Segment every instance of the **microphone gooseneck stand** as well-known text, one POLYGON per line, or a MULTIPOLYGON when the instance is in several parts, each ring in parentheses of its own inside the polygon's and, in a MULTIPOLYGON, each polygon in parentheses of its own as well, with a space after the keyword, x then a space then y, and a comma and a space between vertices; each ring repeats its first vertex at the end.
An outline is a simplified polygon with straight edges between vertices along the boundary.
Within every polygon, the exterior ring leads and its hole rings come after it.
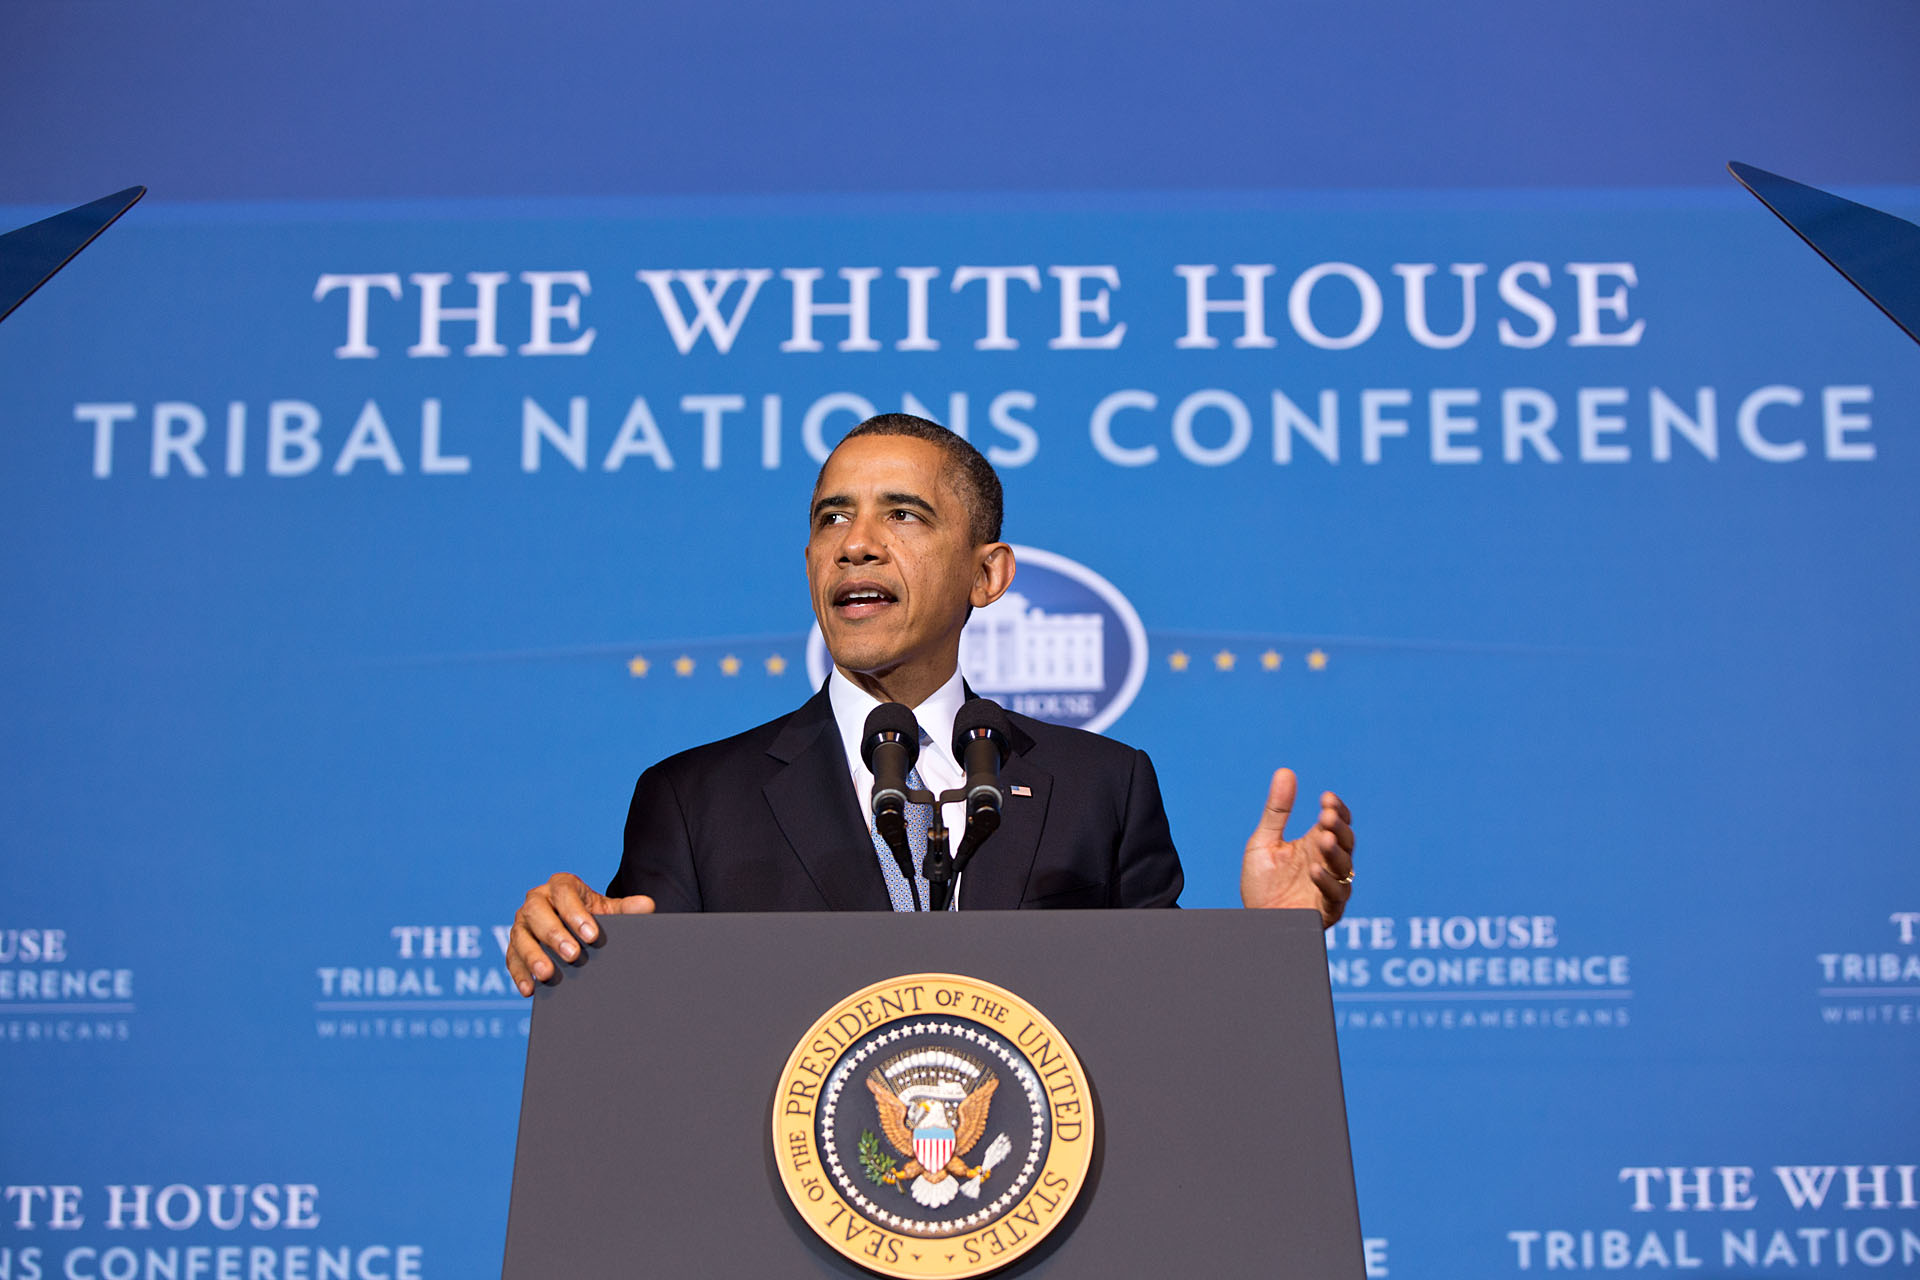
POLYGON ((882 703, 869 714, 863 733, 862 758, 875 776, 870 805, 876 828, 905 877, 916 912, 922 909, 906 826, 906 804, 931 804, 933 817, 927 834, 927 846, 920 872, 929 882, 928 911, 947 911, 958 879, 980 846, 998 829, 1003 795, 997 776, 1008 751, 1010 725, 1001 706, 988 699, 975 698, 964 703, 955 721, 953 755, 966 771, 965 785, 936 795, 906 782, 919 754, 919 725, 911 710, 901 703, 882 703), (942 816, 942 805, 966 801, 966 826, 957 850, 950 850, 950 836, 942 816))
POLYGON ((976 698, 966 701, 956 717, 952 745, 953 757, 962 764, 966 774, 963 788, 943 793, 941 802, 966 801, 966 825, 958 849, 947 859, 947 833, 941 828, 939 878, 935 879, 934 843, 930 832, 927 872, 931 910, 945 910, 959 878, 980 846, 999 828, 1003 796, 998 773, 1008 753, 1010 725, 1002 708, 990 699, 976 698))

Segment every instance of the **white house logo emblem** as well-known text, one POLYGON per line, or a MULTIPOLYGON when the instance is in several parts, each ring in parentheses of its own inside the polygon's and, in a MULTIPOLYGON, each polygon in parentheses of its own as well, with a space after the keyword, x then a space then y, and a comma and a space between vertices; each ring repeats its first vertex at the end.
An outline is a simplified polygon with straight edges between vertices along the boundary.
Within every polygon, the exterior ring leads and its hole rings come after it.
MULTIPOLYGON (((1100 732, 1113 723, 1131 703, 1143 682, 1147 661, 1145 630, 1132 606, 1109 581, 1085 566, 1052 552, 1015 545, 1016 579, 1013 588, 996 603, 973 614, 961 639, 960 670, 975 692, 994 699, 1010 710, 1039 719, 1100 732)), ((809 672, 815 686, 825 680, 830 662, 817 623, 809 634, 807 653, 809 672)))

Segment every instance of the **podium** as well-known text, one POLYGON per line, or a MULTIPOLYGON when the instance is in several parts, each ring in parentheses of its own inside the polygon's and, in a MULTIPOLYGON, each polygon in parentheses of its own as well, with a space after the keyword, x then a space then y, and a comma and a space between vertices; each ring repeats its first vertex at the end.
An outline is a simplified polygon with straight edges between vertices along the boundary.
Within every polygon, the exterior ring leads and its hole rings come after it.
MULTIPOLYGON (((1014 1261, 965 1274, 1107 1277, 1362 1277, 1364 1268, 1324 946, 1317 914, 1309 911, 1086 911, 688 915, 603 918, 604 941, 535 996, 503 1272, 504 1280, 547 1280, 558 1275, 857 1277, 875 1273, 827 1244, 789 1196, 790 1173, 808 1157, 774 1146, 785 1093, 820 1094, 784 1074, 824 1016, 862 989, 909 975, 959 975, 1004 989, 1044 1016, 1077 1056, 1092 1121, 1091 1159, 1069 1207, 1014 1261)), ((841 1105, 872 1120, 876 1108, 861 1079, 878 1054, 849 1077, 841 1105)), ((996 1116, 1017 1116, 1023 1094, 999 1062, 1004 1081, 992 1101, 996 1116)), ((854 1170, 842 1176, 886 1205, 912 1206, 902 1187, 872 1186, 854 1170)), ((1018 1164, 984 1175, 989 1189, 1015 1186, 1018 1164)), ((1008 1018, 1006 1039, 1036 1040, 1008 1018)), ((1060 1119, 1054 1137, 1076 1136, 1060 1119)))

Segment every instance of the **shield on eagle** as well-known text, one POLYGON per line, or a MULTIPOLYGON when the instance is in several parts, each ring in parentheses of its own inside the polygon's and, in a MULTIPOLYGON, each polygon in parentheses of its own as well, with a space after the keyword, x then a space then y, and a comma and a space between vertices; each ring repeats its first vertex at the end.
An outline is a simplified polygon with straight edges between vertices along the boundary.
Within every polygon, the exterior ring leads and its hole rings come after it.
POLYGON ((955 1130, 943 1124, 925 1124, 914 1129, 912 1135, 914 1155, 926 1169, 942 1170, 954 1154, 955 1130))

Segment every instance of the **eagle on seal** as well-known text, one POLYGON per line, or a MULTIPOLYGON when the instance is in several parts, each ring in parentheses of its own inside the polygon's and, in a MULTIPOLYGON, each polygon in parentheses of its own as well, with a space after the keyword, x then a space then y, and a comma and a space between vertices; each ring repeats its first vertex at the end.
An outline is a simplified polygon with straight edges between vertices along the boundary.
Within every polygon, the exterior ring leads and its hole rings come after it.
POLYGON ((911 1181, 914 1200, 934 1208, 950 1202, 960 1189, 960 1180, 988 1178, 994 1159, 981 1166, 970 1166, 962 1158, 978 1143, 986 1127, 991 1100, 997 1086, 997 1076, 987 1071, 974 1087, 959 1097, 939 1097, 934 1090, 911 1088, 904 1091, 917 1096, 903 1101, 890 1087, 878 1069, 868 1075, 867 1084, 876 1101, 880 1125, 889 1143, 908 1160, 902 1167, 884 1175, 883 1180, 904 1192, 911 1181))

